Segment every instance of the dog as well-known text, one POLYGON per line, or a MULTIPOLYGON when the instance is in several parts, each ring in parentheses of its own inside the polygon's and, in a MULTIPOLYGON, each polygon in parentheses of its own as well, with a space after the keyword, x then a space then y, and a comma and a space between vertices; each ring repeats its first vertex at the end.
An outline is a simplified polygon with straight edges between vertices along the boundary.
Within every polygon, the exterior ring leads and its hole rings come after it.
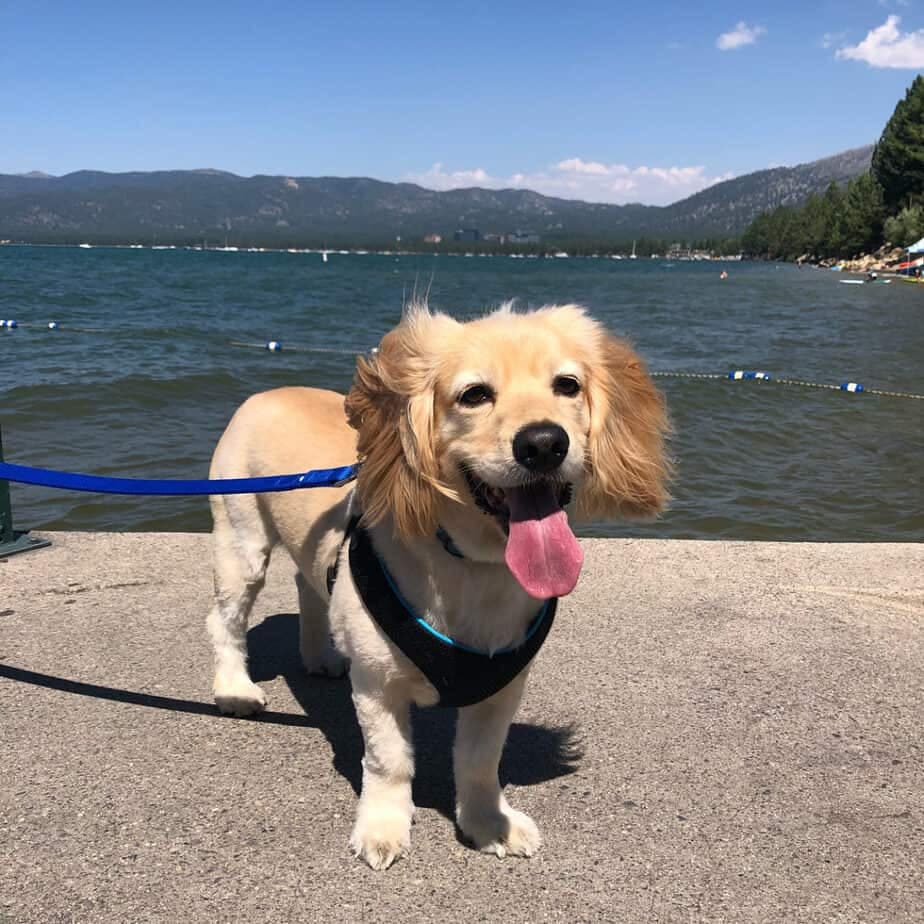
POLYGON ((243 716, 264 709, 266 696, 247 674, 246 625, 274 546, 283 543, 297 566, 301 659, 308 672, 337 676, 349 669, 354 704, 365 744, 361 793, 349 844, 374 869, 385 869, 410 850, 414 764, 409 705, 460 704, 453 753, 458 828, 474 848, 501 856, 531 856, 540 848, 540 833, 531 818, 508 805, 497 780, 500 755, 529 672, 529 662, 554 616, 554 599, 572 591, 584 560, 565 508, 578 520, 654 517, 666 504, 669 467, 663 446, 668 427, 664 401, 634 351, 575 304, 517 313, 510 304, 465 324, 418 302, 370 355, 358 358, 353 385, 347 396, 314 388, 283 388, 255 395, 238 409, 216 447, 210 471, 211 478, 262 476, 361 463, 355 485, 281 493, 212 496, 215 600, 208 622, 215 653, 214 697, 220 712, 243 716))

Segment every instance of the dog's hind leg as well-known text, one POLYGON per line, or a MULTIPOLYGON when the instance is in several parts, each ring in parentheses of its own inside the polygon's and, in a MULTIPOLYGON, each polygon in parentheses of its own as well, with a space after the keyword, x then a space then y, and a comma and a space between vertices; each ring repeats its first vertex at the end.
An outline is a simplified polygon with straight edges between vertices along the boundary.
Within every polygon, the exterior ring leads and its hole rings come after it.
POLYGON ((247 667, 247 624, 254 601, 264 583, 266 570, 274 541, 252 495, 226 498, 212 497, 215 603, 207 620, 215 655, 214 698, 221 713, 245 716, 261 711, 266 705, 266 696, 260 687, 251 681, 247 667))
POLYGON ((300 652, 302 663, 308 673, 334 677, 341 676, 349 666, 349 659, 340 654, 332 644, 328 615, 328 604, 307 582, 301 571, 297 571, 295 578, 298 595, 300 618, 300 652))

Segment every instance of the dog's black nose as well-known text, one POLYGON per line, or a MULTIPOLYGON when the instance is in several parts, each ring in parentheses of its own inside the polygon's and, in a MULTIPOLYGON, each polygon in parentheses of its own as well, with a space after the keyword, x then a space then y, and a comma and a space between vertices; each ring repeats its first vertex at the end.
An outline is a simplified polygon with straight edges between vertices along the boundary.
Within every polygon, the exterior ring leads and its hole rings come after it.
POLYGON ((559 425, 546 422, 527 425, 517 432, 513 440, 513 452, 515 460, 533 473, 550 473, 561 465, 568 451, 570 443, 567 432, 559 425))

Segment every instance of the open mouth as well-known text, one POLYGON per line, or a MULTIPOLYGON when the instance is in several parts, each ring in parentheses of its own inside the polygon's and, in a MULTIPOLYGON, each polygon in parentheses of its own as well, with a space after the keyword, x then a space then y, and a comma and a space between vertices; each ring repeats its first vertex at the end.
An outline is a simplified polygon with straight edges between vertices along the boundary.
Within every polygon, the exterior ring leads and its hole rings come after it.
POLYGON ((526 500, 532 499, 536 502, 544 502, 543 506, 548 506, 548 498, 552 498, 558 509, 566 507, 571 501, 573 494, 573 485, 550 479, 536 479, 522 486, 508 489, 494 487, 479 479, 465 466, 463 472, 467 485, 476 504, 481 511, 496 518, 504 530, 508 532, 511 514, 509 494, 515 494, 526 500))
POLYGON ((571 593, 578 579, 583 561, 583 552, 570 527, 564 507, 571 501, 572 485, 548 478, 535 479, 523 485, 503 489, 491 486, 476 478, 470 470, 464 469, 467 484, 478 507, 498 521, 507 535, 505 563, 526 592, 537 599, 547 599, 571 593))

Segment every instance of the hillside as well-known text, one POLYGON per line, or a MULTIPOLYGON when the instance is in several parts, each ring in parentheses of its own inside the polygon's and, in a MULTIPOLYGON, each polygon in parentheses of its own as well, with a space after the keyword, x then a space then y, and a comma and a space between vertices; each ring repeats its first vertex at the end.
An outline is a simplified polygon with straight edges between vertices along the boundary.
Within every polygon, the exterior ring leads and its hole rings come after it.
POLYGON ((873 146, 867 145, 812 162, 792 167, 779 167, 753 173, 725 181, 670 206, 664 210, 677 227, 707 227, 712 233, 721 232, 740 234, 758 214, 782 205, 795 206, 802 204, 810 194, 823 192, 832 181, 841 184, 869 170, 873 146))
POLYGON ((622 242, 641 235, 665 238, 739 234, 759 212, 780 204, 798 204, 812 192, 820 192, 833 180, 842 182, 868 169, 872 147, 864 147, 801 166, 761 171, 726 181, 667 207, 596 204, 544 196, 528 190, 471 188, 439 192, 408 183, 391 183, 365 178, 255 176, 246 178, 218 170, 170 171, 113 174, 84 170, 56 178, 42 174, 0 175, 0 238, 36 242, 118 241, 196 243, 204 241, 268 245, 363 243, 417 239, 431 232, 449 235, 458 228, 478 228, 482 233, 526 229, 540 234, 547 242, 588 237, 622 242))

